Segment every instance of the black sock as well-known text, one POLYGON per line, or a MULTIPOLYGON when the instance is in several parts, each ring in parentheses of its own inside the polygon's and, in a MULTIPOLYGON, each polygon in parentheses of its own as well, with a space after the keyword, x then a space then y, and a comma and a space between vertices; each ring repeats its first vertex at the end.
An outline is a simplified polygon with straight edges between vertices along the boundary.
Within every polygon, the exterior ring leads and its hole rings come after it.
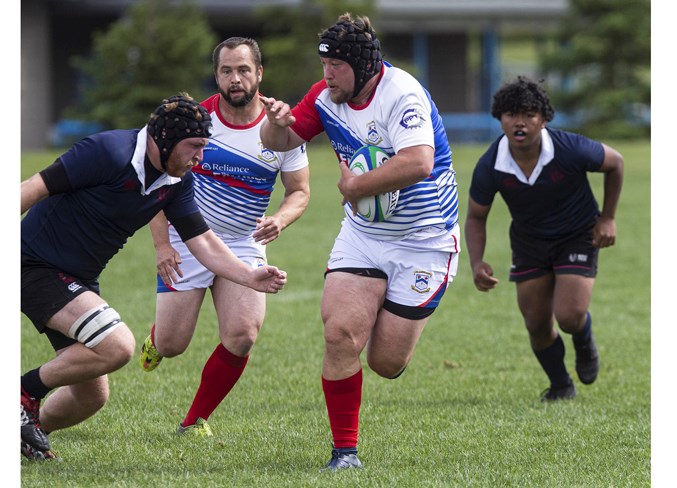
POLYGON ((40 378, 39 371, 39 367, 24 374, 21 378, 21 386, 27 394, 36 399, 42 399, 52 390, 44 384, 40 378))
POLYGON ((572 335, 574 345, 580 346, 589 342, 591 335, 591 321, 592 321, 590 312, 587 312, 586 322, 582 330, 572 335))
POLYGON ((552 386, 557 387, 568 385, 571 380, 564 363, 565 351, 564 344, 559 334, 554 343, 550 346, 542 350, 533 350, 535 355, 549 379, 552 386))

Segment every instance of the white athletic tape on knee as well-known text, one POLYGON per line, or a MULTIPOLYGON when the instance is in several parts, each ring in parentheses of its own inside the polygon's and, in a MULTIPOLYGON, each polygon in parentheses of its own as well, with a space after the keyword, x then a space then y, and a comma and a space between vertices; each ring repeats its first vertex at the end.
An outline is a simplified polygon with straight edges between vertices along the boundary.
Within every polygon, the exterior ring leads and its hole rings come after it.
POLYGON ((112 308, 107 305, 103 305, 92 309, 84 314, 73 324, 69 330, 69 337, 73 338, 87 347, 92 348, 99 344, 106 337, 117 327, 123 323, 118 313, 112 308))

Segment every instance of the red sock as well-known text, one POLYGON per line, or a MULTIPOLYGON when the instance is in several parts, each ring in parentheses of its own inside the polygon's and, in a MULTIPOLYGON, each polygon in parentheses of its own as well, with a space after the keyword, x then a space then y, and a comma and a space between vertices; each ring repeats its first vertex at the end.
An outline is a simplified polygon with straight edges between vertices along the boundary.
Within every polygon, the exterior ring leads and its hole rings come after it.
POLYGON ((358 439, 359 416, 362 392, 362 369, 349 378, 339 380, 327 380, 323 377, 322 382, 332 435, 335 448, 356 447, 358 439))
POLYGON ((237 382, 245 369, 249 356, 239 357, 230 352, 220 343, 207 361, 203 369, 200 384, 190 408, 182 424, 184 426, 193 425, 199 416, 206 420, 226 396, 237 382))
POLYGON ((154 323, 151 329, 150 334, 151 342, 155 347, 155 330, 156 324, 154 323))

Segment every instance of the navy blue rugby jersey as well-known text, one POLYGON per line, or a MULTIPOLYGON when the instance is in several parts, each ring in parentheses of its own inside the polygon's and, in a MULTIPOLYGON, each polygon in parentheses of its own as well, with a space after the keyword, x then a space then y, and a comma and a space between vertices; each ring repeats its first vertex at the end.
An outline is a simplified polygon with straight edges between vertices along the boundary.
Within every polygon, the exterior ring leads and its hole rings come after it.
POLYGON ((545 127, 542 132, 542 153, 536 168, 528 181, 517 167, 507 148, 507 138, 502 134, 480 158, 474 170, 469 194, 479 205, 491 205, 497 192, 501 194, 511 214, 513 231, 543 239, 560 239, 593 224, 600 215, 599 207, 588 181, 587 172, 598 172, 604 160, 604 150, 602 144, 581 135, 545 127))
POLYGON ((60 158, 72 188, 70 192, 53 195, 39 202, 30 209, 21 223, 22 254, 34 257, 81 279, 96 279, 108 262, 137 230, 147 224, 160 210, 164 210, 168 219, 184 217, 199 212, 193 197, 193 181, 191 171, 182 178, 172 177, 164 173, 149 188, 145 188, 145 175, 144 162, 146 147, 146 128, 140 129, 107 131, 90 136, 78 142, 60 158))

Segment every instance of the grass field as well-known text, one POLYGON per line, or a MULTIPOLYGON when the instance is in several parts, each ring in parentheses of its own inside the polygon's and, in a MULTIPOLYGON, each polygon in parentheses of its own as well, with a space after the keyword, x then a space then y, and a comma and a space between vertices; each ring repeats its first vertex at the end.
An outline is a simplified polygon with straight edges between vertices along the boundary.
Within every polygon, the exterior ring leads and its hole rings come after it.
MULTIPOLYGON (((269 247, 269 261, 289 272, 289 283, 281 294, 269 297, 267 317, 243 378, 209 420, 216 436, 208 439, 186 439, 173 434, 191 402, 203 364, 218 341, 214 312, 209 303, 204 306, 197 334, 185 355, 165 361, 154 373, 143 373, 135 360, 110 376, 111 399, 99 414, 79 426, 51 435, 52 445, 63 458, 62 463, 35 463, 21 459, 21 486, 181 487, 448 486, 471 487, 516 486, 634 487, 651 485, 651 308, 650 201, 651 159, 649 142, 611 143, 626 156, 625 184, 617 216, 618 244, 601 252, 599 273, 591 308, 602 363, 600 377, 592 387, 577 383, 579 394, 575 401, 552 404, 539 403, 539 393, 549 385, 530 349, 507 274, 510 264, 507 211, 499 198, 490 217, 487 259, 502 282, 489 294, 478 293, 473 286, 467 255, 463 254, 458 275, 426 329, 406 373, 395 381, 383 380, 365 368, 359 449, 365 469, 334 474, 317 471, 329 459, 331 439, 321 387, 322 327, 319 311, 324 266, 342 215, 334 160, 324 143, 310 145, 312 197, 308 212, 269 247)), ((102 296, 121 313, 140 346, 154 319, 154 254, 148 230, 139 231, 102 274, 102 296)), ((21 372, 31 369, 53 357, 49 343, 21 316, 21 372)), ((461 195, 461 213, 464 217, 471 170, 485 146, 466 145, 453 147, 461 195)), ((56 153, 23 154, 22 180, 55 159, 56 153)), ((566 335, 567 364, 574 377, 572 341, 566 335)), ((597 195, 601 196, 602 175, 590 175, 597 195)))

